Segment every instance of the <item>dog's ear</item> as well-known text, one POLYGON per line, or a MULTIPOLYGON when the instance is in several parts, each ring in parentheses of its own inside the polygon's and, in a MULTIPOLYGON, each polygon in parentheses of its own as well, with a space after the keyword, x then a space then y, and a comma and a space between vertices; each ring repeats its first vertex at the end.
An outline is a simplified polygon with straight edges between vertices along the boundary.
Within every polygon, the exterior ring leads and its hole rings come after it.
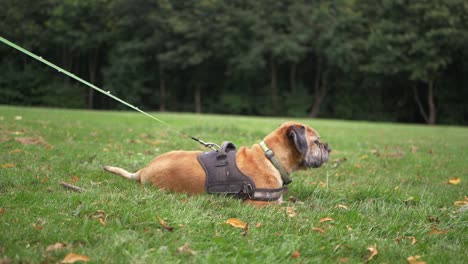
POLYGON ((293 125, 288 128, 287 132, 288 136, 293 142, 297 150, 303 155, 307 154, 308 148, 308 144, 306 136, 306 130, 304 126, 298 125, 293 125))

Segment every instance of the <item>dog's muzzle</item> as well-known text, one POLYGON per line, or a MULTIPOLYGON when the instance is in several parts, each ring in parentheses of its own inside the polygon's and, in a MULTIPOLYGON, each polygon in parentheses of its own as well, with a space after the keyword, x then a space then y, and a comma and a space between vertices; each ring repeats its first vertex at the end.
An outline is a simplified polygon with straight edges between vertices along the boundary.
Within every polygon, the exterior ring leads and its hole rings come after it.
POLYGON ((330 147, 327 143, 322 143, 317 141, 313 143, 315 145, 313 149, 309 148, 309 150, 305 156, 303 161, 301 165, 304 167, 309 168, 317 168, 319 167, 329 160, 329 153, 331 152, 331 148, 330 147))

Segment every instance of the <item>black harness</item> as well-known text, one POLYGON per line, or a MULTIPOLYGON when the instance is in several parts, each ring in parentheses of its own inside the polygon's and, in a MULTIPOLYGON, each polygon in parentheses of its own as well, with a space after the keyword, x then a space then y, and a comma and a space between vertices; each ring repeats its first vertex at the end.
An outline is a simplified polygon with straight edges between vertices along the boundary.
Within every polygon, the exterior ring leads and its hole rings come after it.
POLYGON ((206 174, 206 185, 205 183, 206 192, 212 194, 228 194, 244 200, 249 199, 263 201, 274 201, 281 198, 284 187, 275 189, 257 189, 252 179, 245 175, 238 169, 235 158, 237 150, 234 144, 230 142, 224 142, 217 151, 204 152, 198 155, 198 160, 204 169, 206 174))

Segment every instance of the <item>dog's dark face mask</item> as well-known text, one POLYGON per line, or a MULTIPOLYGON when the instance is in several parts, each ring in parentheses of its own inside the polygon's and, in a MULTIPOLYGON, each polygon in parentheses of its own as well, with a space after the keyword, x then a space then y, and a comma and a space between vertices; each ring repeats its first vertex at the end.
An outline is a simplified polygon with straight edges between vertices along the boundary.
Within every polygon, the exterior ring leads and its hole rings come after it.
POLYGON ((288 135, 293 142, 297 150, 302 156, 302 161, 299 165, 299 167, 304 168, 318 168, 324 163, 328 161, 331 150, 328 144, 320 141, 318 133, 310 127, 300 126, 291 126, 288 131, 288 135))

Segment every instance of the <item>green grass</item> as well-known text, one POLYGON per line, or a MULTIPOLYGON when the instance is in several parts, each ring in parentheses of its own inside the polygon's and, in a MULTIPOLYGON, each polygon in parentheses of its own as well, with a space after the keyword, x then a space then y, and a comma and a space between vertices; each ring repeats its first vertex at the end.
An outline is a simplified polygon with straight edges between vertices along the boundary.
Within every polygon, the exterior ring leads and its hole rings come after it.
MULTIPOLYGON (((0 258, 11 262, 58 263, 71 252, 88 256, 92 263, 335 263, 343 262, 354 263, 365 262, 370 253, 367 248, 376 244, 378 253, 369 263, 406 263, 406 257, 418 255, 428 263, 467 263, 468 231, 466 207, 453 205, 468 195, 468 129, 459 127, 426 126, 308 119, 298 120, 315 128, 333 149, 330 162, 322 168, 294 173, 285 204, 258 209, 231 198, 207 195, 191 196, 158 190, 150 186, 143 186, 102 171, 101 165, 116 165, 133 170, 143 167, 156 155, 174 149, 203 149, 194 142, 138 113, 81 111, 0 106, 0 258), (242 235, 243 230, 223 223, 232 216, 250 224, 246 236, 242 235), (44 144, 24 145, 14 139, 21 137, 43 138, 44 144), (84 188, 86 192, 78 193, 59 186, 62 180, 84 188), (158 215, 174 228, 172 232, 163 228, 157 219, 158 215), (46 252, 47 247, 58 242, 65 244, 65 248, 46 252), (446 183, 452 177, 459 177, 462 181, 455 186, 446 183), (177 250, 187 243, 194 254, 177 250), (287 207, 295 207, 295 216, 288 216, 287 207), (324 217, 331 217, 334 221, 319 223, 324 217), (430 234, 436 227, 442 234, 430 234), (300 252, 300 257, 292 258, 294 251, 300 252), (104 225, 99 222, 99 216, 103 217, 104 225), (298 201, 289 201, 293 195, 298 201), (417 243, 410 244, 413 236, 417 243)), ((178 128, 207 141, 219 142, 231 140, 238 146, 255 144, 287 119, 163 113, 157 116, 178 128)))

